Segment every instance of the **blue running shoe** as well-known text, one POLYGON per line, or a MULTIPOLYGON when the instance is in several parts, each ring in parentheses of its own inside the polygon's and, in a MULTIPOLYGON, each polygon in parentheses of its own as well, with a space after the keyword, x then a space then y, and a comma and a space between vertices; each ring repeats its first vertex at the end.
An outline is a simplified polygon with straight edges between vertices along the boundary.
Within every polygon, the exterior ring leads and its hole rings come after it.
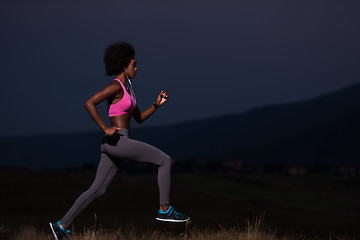
POLYGON ((62 222, 58 221, 56 222, 51 222, 49 223, 52 231, 55 238, 55 240, 60 240, 67 239, 68 235, 70 232, 70 230, 66 230, 59 224, 62 222))
POLYGON ((184 214, 178 212, 174 210, 174 209, 171 205, 168 210, 165 212, 163 212, 160 208, 157 215, 156 220, 162 221, 173 222, 185 222, 190 220, 190 218, 184 214))

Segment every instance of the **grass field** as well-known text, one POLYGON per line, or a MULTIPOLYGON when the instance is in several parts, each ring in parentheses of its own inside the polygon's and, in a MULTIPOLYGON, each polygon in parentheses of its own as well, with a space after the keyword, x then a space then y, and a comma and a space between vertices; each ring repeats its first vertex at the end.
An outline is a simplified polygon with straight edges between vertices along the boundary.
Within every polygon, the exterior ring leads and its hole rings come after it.
MULTIPOLYGON (((176 209, 189 215, 192 219, 190 239, 356 239, 360 239, 360 178, 349 179, 336 175, 314 175, 288 176, 276 174, 237 174, 207 173, 174 173, 172 177, 172 190, 171 199, 176 209), (257 222, 254 218, 262 218, 260 229, 257 222), (256 233, 254 238, 250 233, 256 233)), ((0 204, 0 239, 51 239, 48 222, 61 218, 79 195, 89 187, 94 177, 94 171, 36 170, 2 169, 0 176, 1 195, 0 204)), ((113 181, 106 194, 98 199, 74 221, 72 239, 173 239, 184 238, 184 225, 156 222, 154 217, 157 210, 158 194, 156 179, 156 170, 145 174, 131 174, 121 173, 113 181)))

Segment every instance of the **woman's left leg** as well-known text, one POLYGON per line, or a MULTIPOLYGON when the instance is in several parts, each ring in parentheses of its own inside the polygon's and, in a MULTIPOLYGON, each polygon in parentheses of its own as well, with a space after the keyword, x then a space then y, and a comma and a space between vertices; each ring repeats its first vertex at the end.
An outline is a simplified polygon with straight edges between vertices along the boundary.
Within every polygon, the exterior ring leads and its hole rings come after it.
POLYGON ((112 141, 108 143, 105 141, 103 146, 104 152, 106 152, 111 158, 126 159, 137 162, 143 163, 147 163, 152 164, 158 166, 158 183, 159 191, 160 205, 170 205, 170 195, 171 173, 171 157, 162 151, 155 147, 146 143, 135 140, 129 138, 125 135, 122 135, 115 146, 112 141))
POLYGON ((128 138, 127 132, 123 129, 119 131, 119 136, 112 139, 110 138, 105 138, 103 145, 103 151, 112 158, 126 159, 137 162, 154 164, 158 166, 158 183, 160 198, 160 208, 156 217, 156 220, 174 222, 184 222, 191 219, 187 216, 174 210, 174 209, 170 204, 170 189, 171 167, 171 157, 157 148, 151 145, 128 138))

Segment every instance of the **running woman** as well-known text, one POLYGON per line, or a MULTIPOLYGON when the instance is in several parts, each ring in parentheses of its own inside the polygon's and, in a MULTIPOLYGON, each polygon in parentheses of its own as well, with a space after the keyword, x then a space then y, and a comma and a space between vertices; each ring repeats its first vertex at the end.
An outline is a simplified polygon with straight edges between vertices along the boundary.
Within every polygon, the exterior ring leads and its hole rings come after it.
POLYGON ((139 123, 141 123, 151 116, 154 112, 166 102, 169 96, 168 91, 161 91, 157 97, 156 101, 145 111, 141 112, 136 103, 135 95, 132 88, 130 79, 135 78, 138 69, 136 65, 135 50, 131 44, 124 42, 118 42, 107 47, 103 58, 107 75, 116 77, 108 86, 96 93, 85 103, 85 107, 98 126, 104 131, 105 135, 101 144, 101 158, 99 163, 94 181, 88 190, 80 195, 63 218, 58 221, 50 222, 50 226, 56 240, 61 239, 66 239, 70 232, 68 228, 77 216, 94 200, 105 193, 108 186, 118 171, 121 161, 128 160, 143 163, 149 163, 158 166, 158 183, 160 199, 160 208, 155 219, 162 221, 175 222, 184 222, 189 220, 189 217, 174 210, 170 203, 170 197, 171 157, 155 147, 150 145, 130 138, 130 120, 132 116, 139 123), (105 100, 108 102, 108 111, 111 123, 109 128, 99 114, 95 106, 105 100))

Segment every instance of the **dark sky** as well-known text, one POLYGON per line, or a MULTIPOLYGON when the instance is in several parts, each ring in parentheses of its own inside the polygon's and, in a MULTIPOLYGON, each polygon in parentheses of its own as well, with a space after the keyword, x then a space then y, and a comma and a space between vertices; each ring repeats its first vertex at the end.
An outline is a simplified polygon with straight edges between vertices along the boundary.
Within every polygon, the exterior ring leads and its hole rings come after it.
MULTIPOLYGON (((140 0, 136 1, 52 0, 2 0, 0 4, 1 48, 1 86, 0 90, 1 106, 1 136, 80 132, 99 129, 82 106, 86 100, 113 80, 104 74, 102 59, 104 50, 107 45, 120 40, 131 42, 135 46, 139 69, 137 76, 133 81, 140 109, 149 108, 160 90, 167 89, 171 96, 168 102, 142 126, 163 125, 239 112, 264 105, 296 101, 306 99, 360 82, 360 1, 304 0, 246 0, 242 1, 228 0, 216 1, 212 0, 156 1, 140 0)), ((102 114, 106 117, 106 105, 102 103, 99 107, 102 114)), ((133 126, 139 127, 134 121, 133 126)))

